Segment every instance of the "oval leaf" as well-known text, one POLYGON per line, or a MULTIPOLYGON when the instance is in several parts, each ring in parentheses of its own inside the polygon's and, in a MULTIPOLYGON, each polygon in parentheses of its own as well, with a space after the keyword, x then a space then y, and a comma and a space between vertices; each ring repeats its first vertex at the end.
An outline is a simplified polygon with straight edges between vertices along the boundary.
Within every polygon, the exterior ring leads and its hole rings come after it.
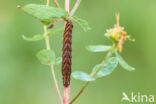
POLYGON ((72 19, 78 23, 83 29, 85 32, 89 30, 91 30, 91 28, 89 26, 87 21, 79 18, 75 16, 73 16, 72 19))
POLYGON ((84 81, 94 81, 95 79, 96 78, 91 78, 88 74, 84 72, 76 71, 77 72, 73 72, 72 75, 73 78, 76 79, 84 81))
POLYGON ((135 68, 127 64, 125 60, 121 57, 117 51, 115 51, 116 57, 117 57, 120 64, 123 68, 129 71, 134 71, 135 69, 135 68))
POLYGON ((100 45, 91 45, 87 47, 86 47, 88 51, 95 52, 105 52, 109 50, 110 50, 111 47, 110 46, 100 45))
POLYGON ((63 19, 67 18, 68 14, 64 9, 52 7, 44 5, 33 4, 29 4, 24 6, 18 7, 20 8, 27 13, 33 16, 41 21, 46 24, 48 24, 54 19, 63 19))
POLYGON ((62 60, 62 57, 58 57, 58 59, 57 57, 54 64, 57 65, 61 64, 62 60))
POLYGON ((35 35, 32 37, 27 37, 23 35, 22 38, 27 41, 39 41, 45 38, 44 37, 43 35, 35 35))
POLYGON ((92 71, 90 76, 93 76, 97 78, 103 77, 108 75, 112 73, 117 66, 118 64, 118 59, 116 57, 112 57, 108 59, 102 67, 100 64, 99 64, 94 67, 92 71))
POLYGON ((38 51, 37 57, 41 63, 45 65, 49 65, 55 61, 55 53, 51 50, 44 49, 42 50, 39 52, 38 51))

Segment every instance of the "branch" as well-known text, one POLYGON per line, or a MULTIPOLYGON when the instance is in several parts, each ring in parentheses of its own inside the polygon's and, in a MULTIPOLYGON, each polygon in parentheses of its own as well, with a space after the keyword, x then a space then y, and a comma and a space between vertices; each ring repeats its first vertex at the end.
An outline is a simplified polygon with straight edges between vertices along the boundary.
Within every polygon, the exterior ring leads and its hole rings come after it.
POLYGON ((69 14, 70 6, 70 0, 65 0, 65 9, 69 14))
POLYGON ((59 97, 60 103, 63 104, 62 96, 61 95, 57 82, 54 70, 54 67, 52 63, 50 66, 51 67, 51 71, 52 75, 55 85, 57 93, 59 97))
POLYGON ((77 1, 74 6, 71 12, 70 11, 70 16, 72 16, 75 12, 79 6, 81 2, 81 0, 77 0, 77 1))
MULTIPOLYGON (((50 65, 50 66, 52 74, 52 75, 56 89, 57 93, 59 97, 60 103, 63 104, 62 96, 61 95, 57 82, 54 70, 54 66, 52 62, 50 65)), ((50 49, 50 47, 49 36, 47 36, 45 37, 46 47, 49 51, 50 49)), ((44 26, 44 34, 47 34, 48 32, 48 27, 46 26, 44 26)), ((48 0, 47 1, 46 6, 49 6, 50 1, 48 0)))
POLYGON ((58 0, 53 0, 53 2, 57 8, 61 8, 61 7, 57 1, 58 0))
MULTIPOLYGON (((60 103, 63 104, 62 96, 61 95, 58 85, 55 74, 54 70, 54 66, 52 62, 50 65, 52 75, 56 89, 57 93, 59 97, 60 103)), ((46 35, 45 39, 46 45, 46 49, 50 50, 50 47, 49 36, 46 35)), ((46 26, 44 26, 44 34, 47 34, 48 32, 48 27, 46 26)))
MULTIPOLYGON (((110 56, 112 55, 112 51, 109 51, 103 61, 101 62, 100 67, 99 69, 101 69, 96 71, 96 73, 92 76, 90 76, 94 78, 96 75, 102 68, 102 67, 110 56)), ((77 100, 79 96, 83 93, 84 89, 88 86, 89 82, 86 82, 86 83, 81 89, 78 93, 72 100, 69 104, 73 104, 73 102, 77 100)))
POLYGON ((69 96, 70 98, 69 94, 70 90, 70 86, 66 87, 64 87, 64 97, 63 104, 69 104, 69 96))
POLYGON ((81 89, 79 92, 72 100, 69 104, 73 104, 73 102, 77 100, 77 99, 82 93, 87 86, 88 86, 89 82, 86 82, 86 83, 81 89))
POLYGON ((109 51, 102 62, 101 63, 99 67, 99 70, 96 71, 94 75, 90 76, 93 78, 96 77, 97 74, 103 67, 108 58, 112 55, 112 51, 109 51))

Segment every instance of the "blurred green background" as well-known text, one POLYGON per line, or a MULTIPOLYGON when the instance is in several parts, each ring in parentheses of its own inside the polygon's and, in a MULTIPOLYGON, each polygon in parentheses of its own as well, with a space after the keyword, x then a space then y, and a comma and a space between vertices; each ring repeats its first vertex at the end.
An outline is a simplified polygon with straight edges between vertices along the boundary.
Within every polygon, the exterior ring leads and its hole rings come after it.
MULTIPOLYGON (((127 41, 124 45, 122 55, 128 63, 136 68, 136 71, 132 72, 128 72, 119 66, 112 74, 106 77, 91 83, 79 99, 74 104, 121 104, 122 92, 126 92, 128 95, 132 92, 136 93, 139 92, 147 95, 152 94, 156 96, 156 55, 155 57, 156 49, 156 1, 154 0, 86 0, 82 0, 81 4, 75 15, 82 18, 86 19, 89 23, 92 29, 91 31, 85 32, 74 22, 73 39, 73 61, 72 67, 73 71, 79 70, 84 71, 89 73, 94 66, 102 61, 106 53, 93 53, 89 52, 84 48, 88 45, 110 44, 109 40, 103 36, 106 30, 114 26, 115 22, 115 13, 120 12, 120 23, 130 35, 136 39, 135 43, 127 41)), ((29 36, 43 33, 42 24, 37 20, 23 12, 17 9, 17 5, 22 5, 30 3, 36 3, 45 4, 47 0, 1 0, 0 3, 0 104, 59 104, 58 98, 50 72, 49 67, 40 64, 35 55, 39 51, 44 48, 45 48, 44 41, 36 42, 26 42, 21 38, 22 34, 29 36)), ((55 50, 57 56, 61 56, 62 38, 61 34, 51 38, 51 45, 53 50, 55 50)), ((85 83, 77 80, 71 79, 71 99, 75 95, 84 84, 85 83)), ((62 85, 61 66, 55 67, 57 77, 61 90, 63 89, 62 85)), ((58 0, 63 7, 64 0, 58 0)), ((71 8, 74 3, 77 0, 71 0, 71 8)))

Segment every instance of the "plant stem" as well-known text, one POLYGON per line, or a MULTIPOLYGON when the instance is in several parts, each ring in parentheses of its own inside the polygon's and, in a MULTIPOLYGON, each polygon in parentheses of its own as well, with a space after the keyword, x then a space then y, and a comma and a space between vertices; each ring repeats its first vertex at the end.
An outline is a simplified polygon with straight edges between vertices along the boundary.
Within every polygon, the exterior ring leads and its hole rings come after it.
MULTIPOLYGON (((92 76, 90 76, 94 78, 99 71, 100 71, 107 60, 112 54, 112 51, 109 51, 102 62, 101 62, 99 70, 97 70, 95 74, 92 76)), ((84 90, 89 84, 90 82, 89 81, 85 83, 85 84, 78 93, 71 101, 70 104, 74 104, 72 103, 77 100, 80 95, 81 95, 84 90)))
POLYGON ((90 77, 94 78, 99 71, 101 70, 108 58, 112 55, 112 51, 109 51, 102 62, 101 63, 99 67, 99 70, 96 71, 94 75, 90 76, 90 77))
POLYGON ((50 64, 52 76, 54 81, 57 92, 57 93, 59 97, 60 103, 63 104, 63 102, 61 94, 58 86, 56 78, 53 64, 50 64))
POLYGON ((81 2, 81 0, 77 0, 77 1, 74 6, 71 12, 70 11, 70 16, 72 16, 75 12, 79 6, 81 2))
POLYGON ((49 37, 50 36, 45 36, 46 49, 50 50, 50 45, 49 42, 50 44, 49 37))
MULTIPOLYGON (((67 87, 64 86, 64 95, 63 104, 69 104, 70 93, 69 95, 70 91, 70 85, 67 87)), ((70 14, 70 0, 65 0, 65 9, 68 13, 70 16, 69 12, 70 14)), ((64 27, 66 24, 66 20, 64 23, 64 27)))
POLYGON ((69 104, 73 104, 74 101, 78 99, 77 98, 81 95, 84 90, 88 85, 90 82, 86 82, 84 86, 83 86, 79 92, 72 100, 69 104))
POLYGON ((69 96, 70 98, 69 94, 70 90, 70 86, 66 87, 64 87, 64 99, 63 104, 69 104, 69 96))
POLYGON ((57 1, 58 0, 53 0, 53 2, 57 8, 60 8, 61 7, 57 1))
POLYGON ((69 12, 70 8, 69 10, 70 6, 70 0, 65 0, 65 9, 69 14, 69 12))
MULTIPOLYGON (((52 75, 56 89, 57 93, 59 97, 60 103, 63 104, 62 96, 61 95, 58 85, 55 74, 54 70, 54 66, 52 62, 50 65, 52 75)), ((50 47, 49 36, 45 35, 46 34, 48 33, 47 26, 44 26, 44 35, 45 37, 46 49, 50 50, 50 47)))

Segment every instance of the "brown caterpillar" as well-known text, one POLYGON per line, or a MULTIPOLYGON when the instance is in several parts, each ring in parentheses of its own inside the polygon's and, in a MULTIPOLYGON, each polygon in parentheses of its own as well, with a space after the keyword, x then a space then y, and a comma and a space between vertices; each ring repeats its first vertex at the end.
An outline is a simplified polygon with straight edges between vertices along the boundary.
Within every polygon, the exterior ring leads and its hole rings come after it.
POLYGON ((64 32, 63 37, 63 44, 62 53, 63 51, 62 56, 62 69, 63 81, 63 85, 66 87, 68 87, 70 84, 71 67, 72 61, 71 62, 72 56, 72 33, 73 25, 71 21, 72 20, 67 20, 66 23, 64 32))

